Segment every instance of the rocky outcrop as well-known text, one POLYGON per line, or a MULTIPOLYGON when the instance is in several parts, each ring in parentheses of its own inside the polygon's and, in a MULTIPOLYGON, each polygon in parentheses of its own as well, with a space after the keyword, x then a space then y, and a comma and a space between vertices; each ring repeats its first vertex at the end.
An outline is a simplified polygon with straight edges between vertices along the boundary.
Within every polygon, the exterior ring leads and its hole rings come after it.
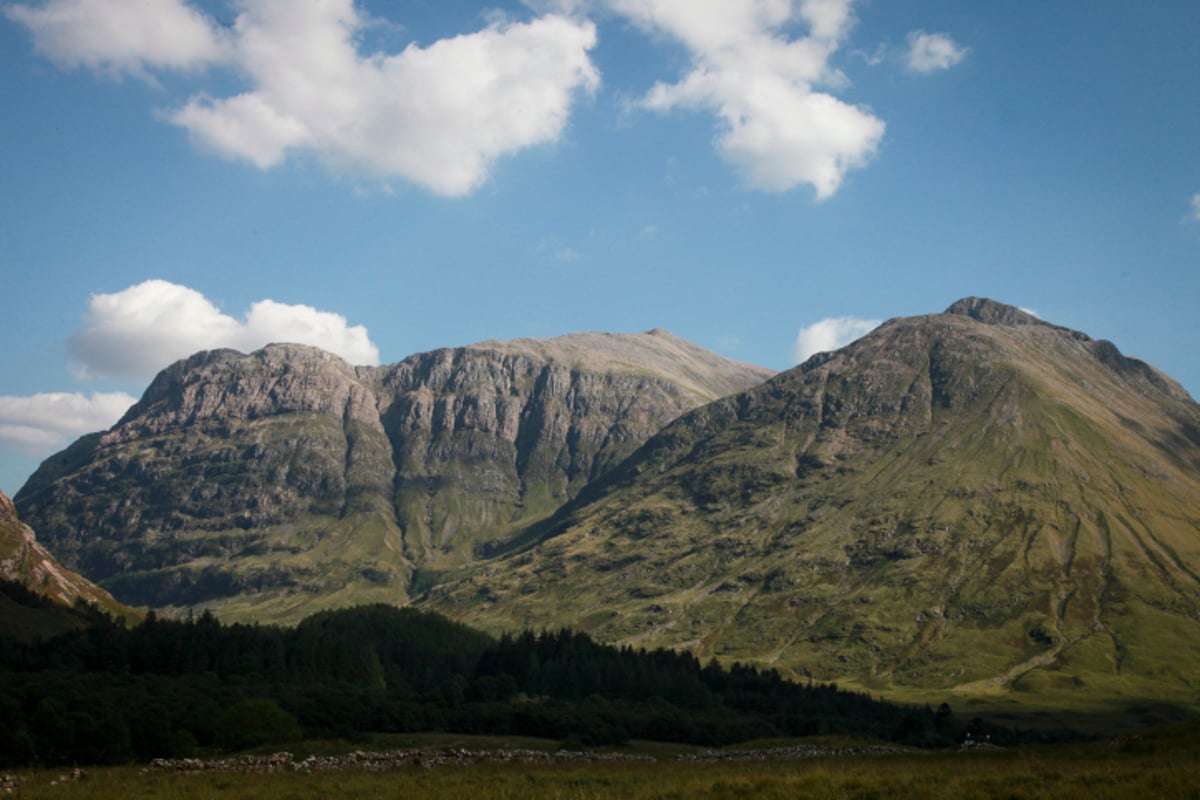
POLYGON ((768 371, 729 362, 660 330, 641 335, 583 334, 552 339, 489 343, 420 355, 380 371, 382 421, 396 459, 396 515, 406 532, 406 547, 412 558, 427 559, 468 546, 490 551, 504 544, 504 533, 544 517, 575 495, 583 486, 633 452, 658 429, 688 409, 769 377, 768 371))
POLYGON ((96 606, 107 612, 128 612, 129 610, 117 604, 109 594, 81 576, 65 568, 37 541, 33 530, 19 519, 12 501, 0 492, 0 580, 16 583, 65 607, 71 608, 78 602, 96 606))
POLYGON ((113 430, 85 437, 44 463, 15 499, 56 554, 126 599, 159 607, 205 605, 273 620, 294 619, 321 606, 363 601, 403 602, 439 572, 504 548, 518 531, 545 517, 682 412, 765 379, 770 372, 724 359, 662 331, 634 335, 580 334, 553 339, 494 342, 424 353, 384 367, 355 367, 317 348, 275 344, 248 355, 226 350, 199 353, 164 370, 113 430))

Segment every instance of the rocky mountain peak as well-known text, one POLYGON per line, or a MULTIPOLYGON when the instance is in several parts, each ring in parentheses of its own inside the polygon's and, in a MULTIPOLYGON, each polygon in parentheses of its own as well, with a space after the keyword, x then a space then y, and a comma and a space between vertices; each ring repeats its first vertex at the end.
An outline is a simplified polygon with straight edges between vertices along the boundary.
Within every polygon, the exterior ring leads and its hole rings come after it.
POLYGON ((1043 325, 1047 324, 1033 315, 1019 308, 1001 303, 987 298, 967 297, 957 301, 946 309, 945 314, 966 316, 986 324, 1007 325, 1043 325))
POLYGON ((293 412, 341 413, 349 399, 350 387, 358 382, 358 371, 339 357, 317 347, 295 344, 271 344, 249 355, 228 349, 201 352, 175 363, 159 373, 139 401, 130 409, 107 436, 126 439, 204 420, 232 418, 247 419, 293 412))
POLYGON ((1005 328, 1012 329, 1014 337, 995 336, 990 339, 992 344, 1010 350, 1010 359, 1019 364, 1027 364, 1034 370, 1041 369, 1039 352, 1029 350, 1030 345, 1040 348, 1053 364, 1060 369, 1070 363, 1100 364, 1116 374, 1117 381, 1111 385, 1119 391, 1135 391, 1170 395, 1173 401, 1188 403, 1194 402, 1186 390, 1171 378, 1145 362, 1121 353, 1115 344, 1107 340, 1095 340, 1086 333, 1046 322, 1021 309, 984 298, 968 297, 954 303, 946 310, 945 315, 963 317, 994 327, 996 333, 1005 328))
POLYGON ((723 358, 663 331, 657 334, 580 333, 548 339, 493 341, 420 353, 388 366, 356 367, 317 348, 279 343, 247 355, 228 350, 199 353, 165 369, 113 430, 83 438, 45 462, 16 497, 17 506, 65 560, 132 601, 159 606, 210 603, 254 605, 256 617, 294 619, 334 600, 405 602, 417 575, 460 565, 503 546, 524 527, 543 519, 684 411, 766 380, 772 372, 723 358))
POLYGON ((1080 696, 1179 697, 1200 683, 1200 407, 1152 368, 1119 355, 1114 347, 991 301, 968 297, 943 314, 894 319, 849 346, 782 373, 766 383, 686 413, 562 509, 527 547, 437 587, 430 597, 434 607, 489 629, 569 625, 622 645, 689 649, 701 658, 749 659, 790 673, 877 691, 954 691, 970 697, 1016 688, 1018 697, 1053 691, 1075 703, 1080 696))
POLYGON ((744 376, 754 376, 755 382, 767 379, 773 374, 770 370, 731 361, 660 328, 634 334, 596 332, 577 333, 546 339, 519 339, 508 341, 487 341, 471 345, 467 349, 530 357, 550 364, 584 372, 644 376, 680 385, 697 396, 709 400, 737 391, 735 384, 741 383, 744 376), (731 375, 731 381, 721 376, 731 375))

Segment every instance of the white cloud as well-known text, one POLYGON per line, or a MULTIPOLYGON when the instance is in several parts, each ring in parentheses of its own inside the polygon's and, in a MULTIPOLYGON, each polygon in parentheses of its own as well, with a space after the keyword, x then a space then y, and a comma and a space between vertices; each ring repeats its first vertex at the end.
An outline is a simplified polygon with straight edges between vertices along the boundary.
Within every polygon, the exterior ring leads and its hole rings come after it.
POLYGON ((962 61, 970 51, 956 44, 949 35, 942 33, 927 33, 921 29, 908 33, 908 48, 905 58, 906 67, 915 73, 927 74, 935 71, 948 69, 962 61))
POLYGON ((588 54, 596 43, 595 25, 585 19, 549 13, 522 24, 498 19, 483 30, 437 41, 425 48, 411 43, 398 54, 359 53, 360 34, 379 23, 362 13, 352 0, 296 3, 292 0, 239 0, 237 21, 226 31, 181 0, 52 0, 42 7, 19 5, 7 9, 8 16, 30 28, 37 50, 64 67, 83 66, 117 73, 221 63, 243 74, 250 90, 226 98, 201 92, 161 116, 186 130, 197 145, 230 159, 245 160, 265 170, 295 155, 312 154, 332 169, 371 179, 404 178, 441 195, 460 196, 482 185, 498 158, 560 139, 577 93, 596 90, 600 77, 588 54))
POLYGON ((1200 222, 1200 193, 1196 193, 1191 199, 1190 217, 1194 220, 1200 222))
POLYGON ((195 143, 231 160, 239 158, 250 162, 262 170, 280 164, 286 157, 288 149, 309 144, 309 134, 301 119, 281 114, 256 94, 245 94, 222 100, 214 100, 206 96, 193 97, 186 106, 170 114, 167 118, 173 123, 188 130, 195 143))
POLYGON ((205 16, 181 0, 145 0, 135 3, 124 0, 50 0, 41 6, 11 5, 3 10, 7 17, 24 25, 32 32, 37 51, 60 66, 68 68, 85 67, 118 75, 125 73, 146 77, 150 68, 183 69, 199 67, 224 59, 227 54, 223 37, 205 16))
POLYGON ((853 23, 851 0, 609 0, 610 6, 650 32, 672 36, 684 44, 692 60, 691 69, 678 83, 657 83, 640 102, 644 108, 664 112, 677 109, 710 110, 719 117, 718 151, 739 170, 749 188, 781 192, 808 183, 822 200, 836 192, 848 171, 868 163, 877 149, 886 124, 861 107, 854 106, 814 87, 842 87, 847 79, 829 64, 853 23), (786 32, 798 23, 807 27, 808 36, 790 39, 786 32))
POLYGON ((309 306, 284 304, 267 299, 253 303, 240 332, 240 349, 253 350, 272 342, 291 342, 318 346, 335 354, 354 364, 379 364, 379 350, 370 340, 365 325, 349 326, 344 316, 331 312, 318 310, 309 306))
POLYGON ((852 317, 836 317, 823 319, 800 330, 794 343, 793 356, 797 363, 803 362, 816 353, 836 350, 867 334, 881 324, 882 320, 871 320, 852 317))
POLYGON ((226 315, 196 290, 161 280, 149 280, 113 294, 93 294, 81 329, 72 335, 67 345, 83 377, 107 376, 144 381, 172 362, 201 350, 228 347, 249 352, 272 342, 292 342, 318 346, 357 364, 378 364, 380 354, 363 326, 349 326, 344 316, 303 305, 285 305, 268 299, 253 304, 242 322, 226 315))
POLYGON ((238 64, 254 79, 254 91, 221 100, 198 96, 168 118, 189 130, 196 142, 227 157, 244 159, 264 168, 280 163, 293 151, 312 151, 334 168, 375 178, 403 177, 442 195, 464 195, 481 185, 497 158, 530 146, 557 140, 563 132, 576 89, 595 89, 600 79, 587 54, 596 41, 593 24, 550 15, 525 23, 494 23, 481 32, 440 40, 425 48, 411 44, 397 55, 360 57, 354 39, 364 22, 350 0, 298 5, 290 0, 248 0, 235 26, 238 64))
POLYGON ((495 24, 480 32, 437 41, 425 49, 411 44, 398 55, 359 57, 352 40, 361 23, 349 1, 329 4, 296 4, 288 0, 256 0, 237 22, 239 60, 255 80, 255 91, 219 101, 196 97, 170 118, 188 130, 197 142, 228 157, 246 159, 263 168, 281 162, 291 150, 311 151, 332 168, 377 179, 401 177, 442 195, 461 197, 484 183, 496 159, 531 146, 557 141, 564 130, 576 90, 598 87, 599 77, 587 54, 596 42, 593 25, 551 15, 523 24, 495 24))
POLYGON ((43 456, 80 435, 111 427, 137 399, 122 392, 85 394, 76 393, 42 393, 27 397, 0 396, 0 444, 11 446, 25 454, 43 456))

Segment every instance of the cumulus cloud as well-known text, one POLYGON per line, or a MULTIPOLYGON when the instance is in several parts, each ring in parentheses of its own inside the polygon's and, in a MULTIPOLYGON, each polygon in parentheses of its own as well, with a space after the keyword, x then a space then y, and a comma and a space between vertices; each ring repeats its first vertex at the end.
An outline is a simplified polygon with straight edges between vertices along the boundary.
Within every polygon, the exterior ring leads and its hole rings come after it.
POLYGON ((236 22, 226 31, 181 0, 51 0, 42 7, 12 6, 7 15, 30 28, 37 50, 61 65, 130 72, 221 63, 245 76, 250 90, 226 97, 200 93, 161 116, 186 130, 197 145, 230 159, 244 160, 266 170, 296 155, 311 154, 333 169, 373 179, 402 178, 446 196, 465 195, 483 183, 498 158, 561 138, 576 96, 599 86, 599 75, 588 54, 597 42, 594 24, 580 17, 549 13, 527 22, 494 21, 482 31, 439 40, 424 48, 413 42, 397 54, 359 53, 360 34, 374 23, 351 0, 299 3, 288 0, 239 0, 236 22))
POLYGON ((873 330, 881 324, 881 320, 871 320, 845 316, 823 319, 800 330, 794 343, 793 356, 797 363, 803 362, 816 353, 836 350, 852 342, 873 330))
POLYGON ((402 177, 445 196, 465 195, 483 183, 496 159, 527 147, 557 140, 563 132, 577 89, 593 90, 600 78, 587 53, 597 42, 593 24, 551 14, 526 23, 496 22, 481 32, 440 40, 425 48, 411 44, 396 56, 358 54, 354 38, 364 23, 350 0, 301 5, 287 0, 247 0, 235 26, 237 59, 256 85, 254 91, 227 98, 196 97, 167 118, 188 130, 197 143, 230 158, 244 159, 264 168, 280 163, 293 151, 312 151, 332 167, 375 178, 402 177))
POLYGON ((741 172, 748 187, 768 191, 785 191, 802 184, 812 185, 821 200, 837 191, 847 172, 868 162, 876 152, 886 124, 861 107, 851 105, 822 90, 843 87, 846 78, 829 64, 853 24, 852 0, 609 0, 610 6, 653 34, 670 36, 685 45, 691 59, 691 69, 678 83, 657 83, 639 102, 645 108, 662 112, 678 109, 709 110, 719 117, 718 151, 741 172), (808 35, 792 39, 787 32, 797 25, 805 27, 808 35))
POLYGON ((922 74, 948 69, 962 61, 968 53, 968 49, 958 46, 949 35, 942 33, 927 33, 921 29, 908 33, 908 47, 905 57, 905 64, 910 71, 922 74))
POLYGON ((122 392, 85 394, 76 393, 42 393, 27 397, 11 396, 0 396, 0 444, 11 446, 28 455, 43 455, 81 435, 111 427, 137 399, 122 392))
POLYGON ((4 9, 5 15, 31 30, 37 51, 60 66, 68 68, 85 67, 118 75, 125 73, 147 77, 151 69, 189 69, 220 61, 227 57, 226 42, 210 20, 181 0, 143 0, 133 3, 123 0, 50 0, 40 6, 17 4, 4 9))
POLYGON ((144 380, 172 362, 201 350, 228 347, 249 352, 272 342, 291 342, 318 346, 357 364, 378 364, 379 354, 363 325, 350 326, 342 315, 302 305, 287 305, 267 299, 254 303, 241 321, 225 314, 197 290, 160 280, 149 280, 113 294, 93 294, 81 328, 67 342, 81 376, 144 380))

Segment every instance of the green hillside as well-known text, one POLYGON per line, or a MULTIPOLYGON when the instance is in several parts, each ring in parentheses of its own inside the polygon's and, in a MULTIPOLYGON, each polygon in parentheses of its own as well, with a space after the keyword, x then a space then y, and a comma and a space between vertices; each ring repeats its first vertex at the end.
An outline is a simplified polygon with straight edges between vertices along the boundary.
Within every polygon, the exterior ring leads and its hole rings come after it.
POLYGON ((940 315, 891 321, 847 349, 818 356, 757 388, 699 409, 673 424, 539 531, 537 543, 430 592, 429 605, 489 629, 569 623, 611 642, 683 648, 701 657, 747 660, 893 697, 918 698, 947 693, 988 703, 1083 709, 1148 700, 1200 708, 1200 408, 1174 382, 1111 346, 988 301, 969 299, 940 315))

